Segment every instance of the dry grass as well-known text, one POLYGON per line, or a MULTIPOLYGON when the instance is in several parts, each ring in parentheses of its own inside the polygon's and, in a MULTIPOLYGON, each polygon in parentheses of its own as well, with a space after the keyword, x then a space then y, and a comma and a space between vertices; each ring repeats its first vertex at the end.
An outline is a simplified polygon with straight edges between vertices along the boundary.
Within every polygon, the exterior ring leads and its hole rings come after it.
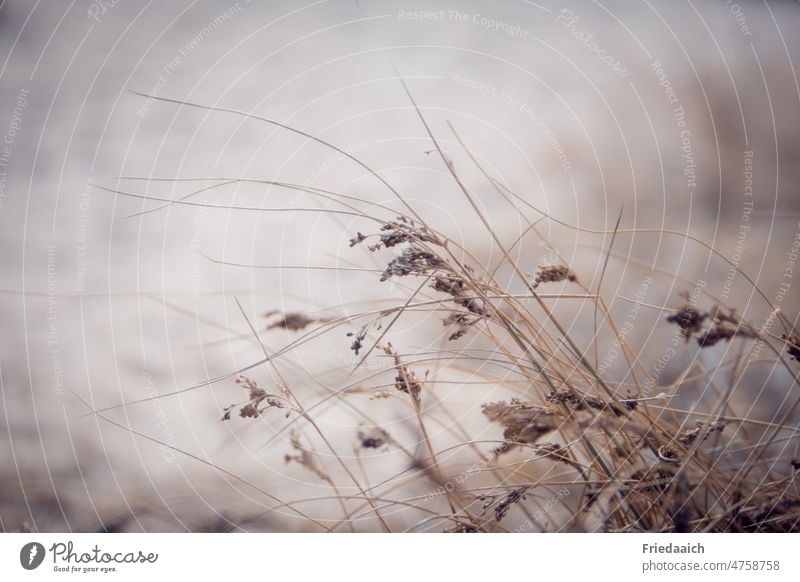
MULTIPOLYGON (((702 289, 703 308, 688 296, 660 319, 662 327, 675 326, 687 347, 692 341, 699 352, 741 343, 740 357, 732 364, 721 357, 712 369, 693 361, 675 382, 662 386, 651 372, 657 362, 630 346, 603 298, 602 285, 615 238, 623 233, 679 234, 657 229, 615 229, 593 232, 608 242, 601 274, 589 288, 581 282, 593 280, 565 263, 545 265, 531 274, 512 251, 532 238, 553 249, 539 227, 556 221, 490 176, 453 130, 453 134, 497 196, 514 205, 526 227, 523 236, 510 240, 497 232, 420 114, 420 119, 444 165, 502 256, 496 264, 486 264, 429 223, 386 180, 355 157, 307 133, 247 113, 217 110, 273 124, 329 147, 367 171, 398 200, 401 211, 344 193, 279 182, 255 181, 298 191, 324 201, 326 214, 347 216, 367 226, 348 235, 354 258, 363 250, 386 261, 373 277, 376 287, 393 281, 406 296, 395 304, 342 315, 268 312, 264 332, 248 321, 249 328, 264 357, 237 380, 247 397, 222 411, 226 422, 269 422, 291 438, 285 462, 302 465, 307 475, 331 492, 321 503, 339 505, 340 518, 308 519, 300 529, 329 531, 406 529, 469 532, 520 531, 774 532, 800 530, 800 491, 797 484, 800 461, 794 457, 796 431, 798 336, 791 322, 756 288, 781 330, 777 334, 742 319, 735 311, 702 289), (756 420, 748 403, 733 402, 732 391, 742 380, 751 354, 768 354, 766 365, 788 370, 795 399, 772 421, 756 420), (297 388, 318 380, 286 375, 290 354, 328 335, 339 343, 345 329, 355 361, 343 385, 328 385, 312 395, 297 388), (364 425, 355 432, 352 455, 333 444, 314 417, 332 403, 354 414, 364 425), (433 315, 445 326, 441 340, 427 346, 412 346, 392 334, 403 317, 433 315), (484 416, 479 434, 437 394, 438 387, 458 382, 484 416), (414 420, 415 442, 393 437, 374 417, 375 406, 414 420), (572 300, 592 304, 580 313, 595 334, 580 334, 560 319, 554 304, 572 300), (608 351, 603 342, 617 344, 624 373, 600 369, 598 354, 608 351), (267 352, 262 337, 284 333, 291 339, 281 350, 267 352), (397 465, 388 477, 369 471, 384 456, 397 465), (506 398, 487 398, 468 386, 478 381, 493 394, 508 394, 506 398), (695 403, 689 410, 670 404, 676 394, 695 403), (728 366, 727 386, 719 386, 716 372, 728 366), (717 396, 711 401, 700 393, 712 384, 717 396), (300 402, 316 395, 313 405, 300 402)), ((266 512, 300 508, 308 499, 283 502, 276 503, 266 512)), ((198 205, 189 195, 179 200, 154 198, 164 204, 198 205)), ((733 267, 729 260, 697 239, 687 237, 733 267)), ((241 179, 219 178, 217 184, 241 183, 241 179)))

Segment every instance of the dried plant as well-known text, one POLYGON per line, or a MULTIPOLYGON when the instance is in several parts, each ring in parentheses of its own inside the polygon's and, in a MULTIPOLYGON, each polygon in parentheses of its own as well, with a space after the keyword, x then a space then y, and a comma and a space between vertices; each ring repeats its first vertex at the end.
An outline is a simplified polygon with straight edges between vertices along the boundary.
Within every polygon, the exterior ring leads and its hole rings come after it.
MULTIPOLYGON (((281 395, 270 393, 243 376, 236 381, 247 393, 247 401, 225 408, 225 420, 238 405, 240 417, 257 418, 268 408, 286 408, 297 413, 275 423, 268 447, 290 447, 285 461, 302 466, 330 490, 342 509, 338 520, 305 518, 304 529, 483 531, 636 531, 640 532, 797 531, 800 520, 800 464, 796 455, 797 387, 800 341, 791 321, 754 286, 772 323, 758 327, 707 291, 689 297, 664 320, 656 306, 636 301, 641 314, 652 308, 653 320, 675 355, 669 378, 655 374, 661 355, 630 344, 630 327, 623 327, 609 307, 606 286, 562 264, 539 267, 531 280, 531 249, 555 247, 536 225, 551 218, 493 177, 453 132, 497 199, 512 204, 527 229, 516 238, 498 230, 435 137, 425 119, 418 114, 467 211, 474 212, 497 255, 482 262, 480 249, 466 248, 428 222, 386 178, 344 150, 288 127, 365 169, 392 197, 392 205, 356 195, 282 183, 278 185, 325 200, 325 212, 346 214, 354 219, 343 251, 354 265, 362 258, 377 262, 373 281, 382 305, 327 305, 339 318, 323 318, 298 312, 269 312, 268 328, 296 331, 290 343, 270 352, 255 333, 259 359, 247 369, 268 373, 281 395), (771 418, 758 418, 752 411, 760 393, 749 390, 746 374, 764 363, 789 373, 784 392, 795 398, 771 418), (335 357, 329 370, 314 373, 291 358, 296 353, 335 357), (349 415, 353 421, 346 439, 355 456, 345 457, 330 428, 349 415), (429 313, 437 324, 428 329, 416 318, 409 329, 427 329, 425 333, 402 332, 398 322, 429 313), (602 353, 614 350, 613 366, 600 365, 602 353), (557 292, 556 282, 571 282, 574 293, 557 292), (324 467, 313 443, 318 443, 331 467, 324 467), (448 397, 467 404, 457 411, 450 408, 448 397)), ((689 237, 752 282, 745 272, 707 244, 689 237)), ((591 232, 617 237, 636 230, 616 228, 591 232)), ((297 498, 274 506, 293 508, 317 497, 297 498)), ((608 248, 604 253, 607 262, 618 260, 608 248)), ((650 233, 686 236, 652 228, 650 233)))
POLYGON ((682 330, 687 341, 692 337, 697 337, 697 343, 702 347, 711 347, 723 340, 728 341, 734 337, 739 337, 755 339, 759 337, 758 331, 743 322, 733 309, 728 309, 715 305, 707 312, 699 310, 688 303, 677 310, 675 314, 667 317, 667 321, 678 325, 682 330), (708 321, 708 325, 703 325, 708 321))
POLYGON ((781 337, 786 343, 788 352, 791 358, 797 361, 800 361, 800 336, 794 335, 782 334, 781 337))
POLYGON ((239 414, 242 418, 258 418, 266 408, 284 408, 284 404, 281 400, 279 396, 269 393, 259 387, 257 383, 253 380, 240 375, 235 382, 248 392, 248 400, 244 403, 235 403, 224 408, 222 419, 224 421, 230 420, 231 412, 238 406, 240 407, 239 414))
POLYGON ((577 282, 577 277, 572 270, 565 266, 550 265, 548 266, 544 266, 539 268, 535 276, 533 284, 533 288, 539 287, 542 283, 561 282, 566 280, 570 282, 577 282))
POLYGON ((505 452, 522 443, 533 444, 542 436, 557 429, 560 423, 558 412, 555 408, 526 403, 514 398, 510 403, 500 402, 483 405, 483 412, 489 420, 500 423, 505 429, 503 435, 504 441, 501 447, 495 450, 495 455, 505 452))
POLYGON ((291 448, 297 453, 293 454, 287 454, 283 457, 286 464, 292 463, 296 463, 302 466, 314 474, 322 480, 330 483, 331 479, 327 472, 321 467, 316 453, 303 446, 300 441, 300 436, 297 430, 292 430, 290 434, 290 442, 291 448))
POLYGON ((277 329, 285 329, 291 331, 299 331, 304 329, 314 323, 319 323, 329 321, 329 319, 317 316, 313 316, 300 312, 292 312, 282 313, 274 310, 263 313, 264 318, 271 318, 276 315, 280 316, 266 326, 266 330, 277 329))
POLYGON ((358 431, 358 437, 361 448, 368 449, 382 449, 388 444, 389 436, 388 432, 378 427, 374 427, 368 430, 358 431))

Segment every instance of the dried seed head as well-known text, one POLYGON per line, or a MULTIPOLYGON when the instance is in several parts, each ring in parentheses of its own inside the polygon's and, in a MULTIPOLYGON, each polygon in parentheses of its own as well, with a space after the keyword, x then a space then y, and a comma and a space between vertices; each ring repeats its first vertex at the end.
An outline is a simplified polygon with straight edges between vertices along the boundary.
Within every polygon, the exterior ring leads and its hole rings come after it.
POLYGON ((435 277, 431 287, 435 290, 455 297, 459 297, 463 295, 465 285, 463 280, 450 275, 442 275, 435 277))
MULTIPOLYGON (((382 225, 380 229, 380 241, 368 247, 371 252, 375 252, 383 248, 390 248, 403 243, 427 243, 439 246, 445 245, 440 238, 434 234, 425 225, 418 225, 415 221, 403 216, 398 216, 396 220, 387 222, 382 225)), ((352 247, 366 240, 367 236, 358 231, 356 236, 350 239, 350 246, 352 247)))
POLYGON ((352 247, 362 242, 367 239, 366 235, 362 234, 361 232, 357 232, 356 236, 350 239, 349 244, 350 242, 349 246, 352 247))
POLYGON ((635 399, 628 398, 630 399, 622 400, 624 407, 630 411, 634 411, 637 409, 638 405, 638 401, 635 399))
POLYGON ((562 462, 574 467, 580 467, 580 465, 570 457, 567 450, 558 443, 548 442, 543 443, 539 443, 532 448, 533 453, 539 456, 548 457, 555 461, 562 462))
POLYGON ((728 341, 737 335, 737 327, 728 323, 721 323, 713 326, 700 336, 697 339, 698 344, 702 347, 711 347, 723 340, 728 341))
POLYGON ((683 431, 678 435, 677 440, 686 446, 690 445, 696 440, 698 436, 702 434, 702 438, 701 442, 703 442, 714 432, 722 432, 728 421, 718 418, 713 421, 704 429, 704 424, 701 422, 697 422, 697 427, 693 429, 687 429, 683 431))
POLYGON ((787 350, 791 358, 797 361, 800 361, 800 336, 783 334, 782 333, 781 338, 787 343, 787 350))
POLYGON ((387 444, 389 437, 390 439, 388 432, 378 427, 374 427, 370 429, 358 432, 358 440, 359 438, 361 448, 368 449, 378 449, 383 447, 387 444))
POLYGON ((296 430, 292 430, 290 434, 290 444, 297 454, 286 454, 283 461, 287 464, 293 462, 298 463, 316 475, 322 480, 330 483, 332 478, 321 468, 317 460, 315 453, 302 445, 300 441, 300 435, 296 430))
POLYGON ((415 245, 412 245, 404 249, 401 255, 391 260, 382 275, 380 280, 383 282, 394 276, 400 277, 410 275, 425 275, 432 271, 446 267, 446 262, 433 253, 415 245))
POLYGON ((518 399, 512 399, 510 403, 499 402, 482 405, 483 412, 490 421, 497 422, 505 427, 504 436, 504 444, 494 451, 496 455, 503 453, 520 444, 528 444, 533 443, 541 436, 558 428, 558 417, 555 409, 524 402, 518 399))
POLYGON ((360 351, 363 347, 363 342, 366 336, 366 326, 364 326, 357 334, 349 333, 346 335, 353 337, 354 335, 354 339, 350 347, 357 357, 359 355, 360 351))
MULTIPOLYGON (((579 395, 565 389, 552 392, 547 396, 547 401, 556 404, 567 404, 571 406, 576 410, 584 410, 588 408, 606 412, 610 412, 617 416, 622 416, 625 414, 623 408, 616 404, 607 402, 599 398, 589 395, 579 395)), ((629 410, 628 406, 624 407, 629 410)))
POLYGON ((455 303, 465 308, 469 311, 473 313, 482 317, 488 317, 489 313, 485 308, 480 300, 473 298, 458 298, 460 299, 455 299, 455 303))
POLYGON ((665 318, 668 322, 677 324, 680 327, 687 342, 695 334, 700 332, 705 321, 708 315, 695 309, 693 305, 686 303, 674 314, 665 318))
POLYGON ((511 491, 498 502, 494 507, 495 519, 496 522, 500 522, 505 516, 514 504, 526 499, 525 494, 528 490, 525 488, 518 488, 511 491))
POLYGON ((377 244, 370 247, 370 251, 375 251, 381 248, 381 244, 385 248, 390 248, 398 245, 402 243, 409 242, 412 238, 410 234, 402 229, 394 227, 391 222, 380 229, 387 232, 380 237, 380 243, 377 244))
POLYGON ((436 276, 431 286, 435 290, 452 296, 456 304, 481 317, 488 317, 489 314, 482 301, 474 297, 470 297, 466 295, 466 285, 465 281, 456 275, 452 274, 436 276))
POLYGON ((752 328, 744 324, 733 309, 728 310, 718 305, 714 305, 709 312, 698 310, 692 303, 688 302, 674 314, 666 318, 668 322, 677 324, 682 330, 687 342, 693 336, 697 336, 697 342, 701 348, 713 346, 721 341, 728 341, 732 338, 737 337, 758 338, 759 334, 752 328), (704 330, 704 324, 708 321, 710 322, 704 330))
POLYGON ((460 313, 454 312, 443 320, 443 326, 456 326, 456 328, 448 338, 449 341, 453 341, 458 339, 465 335, 471 326, 475 324, 479 319, 474 317, 470 317, 467 313, 462 312, 460 313))
POLYGON ((393 357, 397 373, 395 380, 395 385, 398 390, 410 395, 415 406, 419 407, 422 388, 422 382, 413 371, 410 370, 406 364, 402 363, 401 359, 390 343, 383 348, 385 353, 393 357))
POLYGON ((558 282, 566 280, 573 282, 577 282, 577 276, 572 270, 565 266, 553 265, 549 265, 547 266, 543 266, 538 269, 533 282, 533 289, 537 288, 541 283, 558 282))
POLYGON ((734 310, 725 311, 722 307, 715 305, 706 316, 712 321, 711 327, 702 335, 698 339, 698 344, 702 347, 710 347, 723 340, 728 341, 734 337, 745 337, 755 339, 759 337, 758 333, 750 327, 744 325, 734 310))
POLYGON ((236 378, 235 382, 248 392, 248 401, 243 405, 234 403, 223 409, 223 415, 221 420, 225 421, 230 420, 231 414, 235 407, 240 406, 239 415, 243 418, 257 418, 268 408, 284 408, 284 403, 274 395, 267 392, 258 386, 255 381, 241 375, 236 378))
POLYGON ((677 451, 673 448, 667 445, 662 445, 657 452, 659 459, 663 462, 673 464, 679 464, 680 460, 678 456, 677 451))
MULTIPOLYGON (((289 312, 283 314, 280 318, 267 326, 266 330, 281 328, 293 331, 298 331, 303 329, 312 323, 324 320, 298 312, 289 312)), ((277 312, 268 312, 264 317, 268 317, 275 314, 277 312)))

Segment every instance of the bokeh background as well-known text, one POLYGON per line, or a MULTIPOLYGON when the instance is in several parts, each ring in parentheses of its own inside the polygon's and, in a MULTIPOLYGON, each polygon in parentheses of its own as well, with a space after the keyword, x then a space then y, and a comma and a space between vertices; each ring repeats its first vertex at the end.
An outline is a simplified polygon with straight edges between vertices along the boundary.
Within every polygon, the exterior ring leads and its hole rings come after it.
MULTIPOLYGON (((318 212, 325 201, 256 181, 275 180, 345 192, 402 209, 390 192, 358 165, 307 138, 235 112, 268 118, 312 134, 357 156, 398 189, 421 214, 488 264, 496 264, 499 254, 437 155, 396 74, 401 75, 433 130, 497 228, 509 242, 526 227, 516 208, 491 188, 460 147, 448 121, 489 172, 533 207, 566 224, 592 230, 612 230, 621 212, 623 228, 666 229, 700 238, 739 265, 794 322, 799 298, 790 261, 800 230, 800 91, 796 63, 800 57, 800 7, 793 1, 484 1, 148 2, 127 0, 48 2, 0 2, 0 273, 0 382, 0 530, 89 531, 308 530, 310 523, 259 493, 230 475, 235 474, 286 501, 328 496, 329 488, 303 467, 283 460, 293 450, 280 412, 258 422, 219 421, 223 407, 243 398, 232 378, 169 395, 257 362, 261 354, 243 314, 262 332, 268 310, 300 310, 330 317, 397 303, 405 289, 376 281, 377 273, 312 267, 382 268, 386 259, 349 246, 348 239, 367 224, 350 216, 318 212), (135 92, 225 109, 218 111, 148 99, 135 92), (177 199, 205 186, 182 206, 142 198, 177 199), (95 417, 87 411, 148 399, 95 417), (256 180, 221 185, 217 178, 256 180)), ((618 235, 602 291, 615 312, 623 318, 653 265, 661 269, 644 302, 674 308, 700 281, 759 326, 771 309, 747 281, 704 247, 679 236, 651 231, 618 235)), ((298 353, 283 369, 308 407, 347 383, 353 357, 345 327, 298 353)), ((597 285, 610 238, 543 221, 541 227, 587 285, 597 285)), ((797 392, 784 370, 756 371, 740 398, 768 420, 797 392)), ((438 393, 473 435, 499 437, 480 415, 479 405, 494 398, 490 387, 449 387, 438 393)), ((335 399, 320 405, 318 420, 338 451, 350 459, 363 419, 335 399)), ((637 321, 630 338, 656 362, 673 335, 658 309, 648 309, 637 321)), ((442 334, 441 323, 428 316, 411 319, 394 330, 403 352, 421 351, 442 334)), ((365 396, 355 402, 383 419, 395 437, 414 439, 413 422, 365 396)), ((401 459, 377 452, 369 469, 378 481, 406 468, 401 459)), ((532 273, 550 251, 532 237, 517 250, 532 273)), ((342 511, 333 499, 303 502, 301 506, 314 516, 335 518, 342 511)), ((668 385, 695 355, 688 348, 668 364, 659 380, 668 385)), ((268 350, 279 348, 299 334, 274 329, 261 335, 268 350)), ((398 529, 414 527, 420 516, 408 508, 391 516, 398 529)), ((561 307, 575 333, 590 332, 573 307, 561 307)), ((434 440, 446 446, 448 418, 433 418, 434 440)), ((328 458, 330 473, 346 493, 348 485, 328 458)), ((251 376, 268 383, 272 371, 261 366, 251 376)), ((712 351, 703 355, 712 367, 724 354, 712 351)), ((736 341, 718 351, 746 349, 736 341)))

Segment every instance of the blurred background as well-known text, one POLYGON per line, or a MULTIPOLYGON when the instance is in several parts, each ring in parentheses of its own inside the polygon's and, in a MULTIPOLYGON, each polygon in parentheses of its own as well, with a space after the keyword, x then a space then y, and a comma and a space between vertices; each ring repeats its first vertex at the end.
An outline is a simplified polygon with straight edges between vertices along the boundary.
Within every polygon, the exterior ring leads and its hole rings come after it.
MULTIPOLYGON (((283 456, 294 453, 282 413, 220 422, 223 408, 245 396, 231 378, 174 394, 255 363, 262 355, 247 322, 264 331, 270 310, 311 312, 327 318, 397 303, 405 289, 377 281, 378 273, 340 268, 382 269, 387 261, 347 242, 358 230, 374 229, 366 220, 318 211, 331 204, 312 195, 264 184, 267 179, 343 192, 402 211, 402 205, 365 168, 306 137, 254 118, 268 118, 318 137, 357 157, 391 183, 422 216, 490 265, 498 264, 498 250, 448 174, 395 73, 401 75, 433 131, 504 240, 512 242, 528 225, 472 163, 449 124, 491 176, 522 198, 527 217, 552 216, 540 226, 587 287, 598 284, 611 235, 576 230, 612 231, 620 214, 622 229, 645 229, 617 235, 602 290, 614 313, 624 319, 648 275, 656 280, 639 299, 654 306, 677 307, 683 292, 702 287, 760 327, 775 304, 794 322, 798 307, 797 283, 792 280, 800 232, 800 86, 795 65, 800 57, 800 9, 795 1, 708 0, 440 2, 341 0, 248 2, 92 0, 46 3, 6 0, 0 4, 0 232, 2 269, 0 351, 0 520, 1 530, 88 531, 309 530, 309 521, 270 499, 234 475, 286 502, 329 495, 327 484, 283 456), (742 267, 767 298, 704 246, 657 228, 697 237, 742 267), (151 99, 134 92, 223 109, 219 111, 151 99), (138 400, 143 402, 106 411, 103 419, 86 413, 138 400), (202 189, 180 205, 162 205, 202 189)), ((298 353, 283 369, 307 407, 324 400, 327 389, 345 387, 354 361, 348 327, 298 353)), ((773 418, 790 400, 791 380, 784 370, 753 371, 752 391, 741 396, 766 418, 773 418)), ((351 457, 364 420, 334 399, 319 405, 317 419, 339 453, 351 457)), ((499 437, 480 415, 480 404, 499 397, 484 388, 447 387, 439 394, 479 436, 499 437)), ((628 338, 656 363, 674 334, 658 309, 644 309, 628 338)), ((419 316, 393 330, 405 353, 422 350, 443 333, 440 321, 419 316)), ((373 409, 396 438, 414 438, 412 423, 365 396, 355 404, 373 409)), ((516 256, 532 272, 552 254, 534 238, 526 238, 516 256)), ((672 382, 695 355, 689 346, 666 364, 659 382, 672 382)), ((335 519, 342 511, 332 499, 298 504, 312 516, 335 519)), ((300 334, 276 328, 261 335, 266 349, 277 350, 300 334)), ((376 482, 405 468, 390 452, 373 466, 376 482)), ((590 332, 573 306, 559 306, 577 334, 590 332)), ((420 516, 399 509, 393 517, 398 528, 413 528, 420 516)), ((272 371, 261 365, 247 374, 269 384, 272 371)), ((346 493, 348 485, 328 458, 330 473, 346 493)), ((710 366, 724 356, 708 351, 710 366)), ((432 436, 447 445, 444 428, 432 436)))

